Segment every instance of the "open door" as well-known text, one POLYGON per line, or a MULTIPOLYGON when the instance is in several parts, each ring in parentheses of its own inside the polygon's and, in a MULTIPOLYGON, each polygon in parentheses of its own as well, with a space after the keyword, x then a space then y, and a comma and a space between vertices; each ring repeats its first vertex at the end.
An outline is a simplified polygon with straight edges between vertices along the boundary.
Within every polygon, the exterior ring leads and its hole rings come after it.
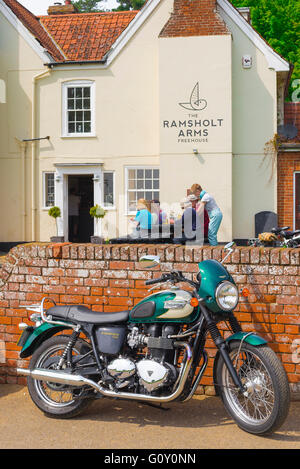
POLYGON ((91 207, 94 205, 94 190, 93 175, 68 175, 68 220, 69 242, 84 243, 90 242, 90 238, 94 233, 94 222, 89 212, 91 207))

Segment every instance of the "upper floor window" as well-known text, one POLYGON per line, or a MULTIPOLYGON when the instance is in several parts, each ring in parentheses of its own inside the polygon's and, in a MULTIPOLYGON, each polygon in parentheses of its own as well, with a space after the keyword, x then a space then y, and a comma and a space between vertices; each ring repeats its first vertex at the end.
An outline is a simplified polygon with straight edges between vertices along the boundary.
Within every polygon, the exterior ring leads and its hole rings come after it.
POLYGON ((95 114, 94 109, 95 107, 94 82, 88 81, 74 81, 63 84, 63 136, 80 136, 95 136, 95 114))

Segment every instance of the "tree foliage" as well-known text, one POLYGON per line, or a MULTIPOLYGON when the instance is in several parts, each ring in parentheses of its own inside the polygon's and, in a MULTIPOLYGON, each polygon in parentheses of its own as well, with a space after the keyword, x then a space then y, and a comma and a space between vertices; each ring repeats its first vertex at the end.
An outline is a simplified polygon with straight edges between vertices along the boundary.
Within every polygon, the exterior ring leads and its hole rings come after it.
POLYGON ((291 81, 290 94, 290 99, 295 95, 293 85, 297 87, 299 83, 300 75, 300 4, 299 0, 230 0, 235 7, 250 7, 251 11, 252 25, 270 45, 276 51, 288 61, 294 65, 294 69, 291 81))
POLYGON ((145 0, 119 0, 119 6, 113 11, 122 11, 133 10, 137 10, 141 9, 145 2, 145 0))
POLYGON ((95 0, 79 0, 72 3, 77 9, 78 11, 83 13, 88 12, 95 12, 102 11, 102 9, 99 5, 100 3, 104 3, 103 1, 95 0))

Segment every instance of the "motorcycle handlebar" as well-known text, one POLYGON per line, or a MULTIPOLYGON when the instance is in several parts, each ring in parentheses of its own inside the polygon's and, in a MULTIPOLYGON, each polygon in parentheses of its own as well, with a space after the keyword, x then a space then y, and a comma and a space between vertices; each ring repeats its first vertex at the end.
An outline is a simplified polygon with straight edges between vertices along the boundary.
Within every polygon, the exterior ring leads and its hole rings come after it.
POLYGON ((173 272, 169 274, 163 274, 163 276, 159 278, 145 281, 145 285, 152 285, 158 283, 165 282, 169 280, 170 280, 176 283, 179 282, 186 282, 193 286, 194 288, 198 288, 199 287, 199 283, 191 281, 192 280, 187 279, 183 276, 181 272, 173 272))
POLYGON ((150 285, 162 282, 163 281, 164 281, 162 277, 160 278, 151 280, 147 280, 145 283, 145 285, 150 285))

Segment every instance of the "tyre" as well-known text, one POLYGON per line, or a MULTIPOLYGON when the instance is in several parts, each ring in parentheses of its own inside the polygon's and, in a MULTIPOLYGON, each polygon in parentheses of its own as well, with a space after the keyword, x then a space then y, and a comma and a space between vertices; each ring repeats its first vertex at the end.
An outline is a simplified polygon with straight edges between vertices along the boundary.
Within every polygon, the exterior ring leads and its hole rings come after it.
POLYGON ((256 435, 264 435, 272 433, 282 425, 286 418, 289 410, 290 398, 290 391, 286 373, 280 361, 274 352, 266 345, 254 347, 249 344, 235 341, 230 344, 230 356, 242 383, 247 391, 243 395, 235 385, 221 356, 217 364, 216 375, 218 390, 225 407, 227 411, 230 415, 243 430, 256 435))
MULTIPOLYGON (((43 411, 46 416, 56 418, 65 419, 74 417, 83 411, 88 405, 91 399, 81 397, 83 393, 83 388, 73 388, 63 384, 59 384, 36 380, 28 376, 27 380, 28 390, 32 400, 39 409, 43 411)), ((59 335, 51 338, 43 343, 34 353, 29 364, 29 369, 40 368, 56 369, 62 354, 70 340, 70 336, 59 335)), ((82 340, 78 338, 73 349, 73 354, 77 355, 86 353, 90 350, 88 344, 82 340)))

